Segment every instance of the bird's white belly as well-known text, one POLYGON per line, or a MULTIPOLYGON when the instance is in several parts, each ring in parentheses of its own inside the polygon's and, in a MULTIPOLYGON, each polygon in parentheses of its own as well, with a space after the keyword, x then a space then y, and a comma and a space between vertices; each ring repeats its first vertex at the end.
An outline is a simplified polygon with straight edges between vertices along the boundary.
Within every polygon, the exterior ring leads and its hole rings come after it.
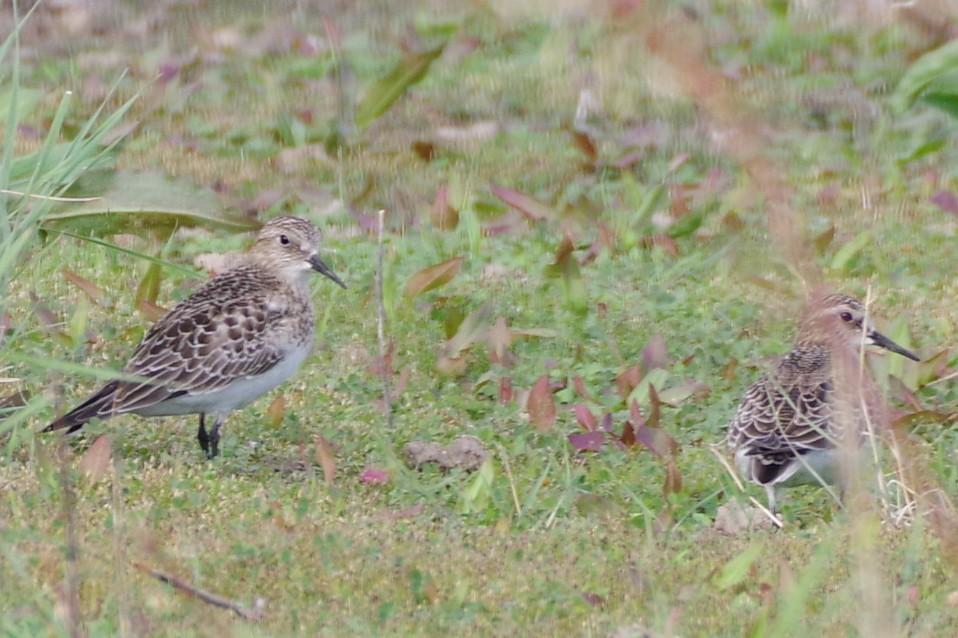
POLYGON ((775 484, 784 487, 791 487, 801 485, 826 483, 832 485, 837 484, 840 477, 840 452, 834 448, 810 451, 797 458, 794 463, 795 471, 775 484))
POLYGON ((306 346, 290 352, 273 367, 262 375, 238 378, 224 387, 214 391, 189 393, 134 411, 134 413, 143 416, 166 416, 201 413, 206 414, 218 414, 225 416, 231 411, 244 407, 265 393, 284 382, 298 370, 310 351, 310 347, 306 346))
MULTIPOLYGON (((810 451, 795 458, 787 469, 772 483, 777 487, 791 487, 810 484, 837 484, 840 477, 840 464, 839 451, 833 447, 828 449, 810 451)), ((751 465, 754 460, 753 456, 749 455, 747 450, 743 448, 736 451, 735 460, 740 475, 754 481, 755 479, 751 474, 751 465)))

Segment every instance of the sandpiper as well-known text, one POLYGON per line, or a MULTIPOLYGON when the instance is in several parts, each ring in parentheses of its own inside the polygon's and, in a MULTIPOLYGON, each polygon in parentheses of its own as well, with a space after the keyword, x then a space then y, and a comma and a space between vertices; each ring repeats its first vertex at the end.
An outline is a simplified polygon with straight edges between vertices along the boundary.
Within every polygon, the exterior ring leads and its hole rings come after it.
POLYGON ((802 316, 793 348, 773 369, 746 392, 729 427, 728 442, 741 476, 765 487, 770 510, 776 513, 778 488, 807 484, 839 484, 842 474, 840 447, 842 440, 860 441, 867 429, 865 420, 880 421, 881 405, 874 383, 866 373, 858 375, 861 345, 875 345, 919 362, 918 357, 875 330, 868 320, 866 309, 860 301, 846 295, 832 294, 813 301, 802 316), (854 428, 851 439, 842 439, 846 424, 854 428))
POLYGON ((318 271, 345 289, 346 285, 317 255, 320 233, 312 223, 302 218, 288 216, 271 219, 259 232, 254 244, 236 266, 214 277, 162 317, 148 332, 123 369, 126 379, 110 381, 78 406, 46 427, 43 432, 66 428, 72 433, 93 418, 105 419, 124 413, 152 416, 199 414, 198 442, 210 460, 217 455, 221 426, 229 413, 243 407, 287 379, 298 370, 311 349, 316 325, 307 283, 310 272, 318 271), (206 433, 205 416, 215 417, 210 433, 206 433))

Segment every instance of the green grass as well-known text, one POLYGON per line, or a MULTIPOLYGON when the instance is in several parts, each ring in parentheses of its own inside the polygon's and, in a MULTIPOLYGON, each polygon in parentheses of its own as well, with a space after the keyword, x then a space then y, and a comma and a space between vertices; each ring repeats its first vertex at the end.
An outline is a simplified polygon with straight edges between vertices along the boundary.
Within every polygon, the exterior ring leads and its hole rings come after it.
MULTIPOLYGON (((118 85, 107 110, 142 92, 124 120, 139 125, 121 144, 114 163, 120 170, 155 170, 215 189, 224 207, 259 215, 304 214, 323 225, 325 259, 350 286, 346 292, 317 280, 318 341, 315 355, 291 382, 228 419, 218 460, 202 459, 192 418, 142 419, 130 415, 89 426, 66 446, 67 464, 58 462, 58 437, 32 433, 94 388, 97 379, 59 364, 119 368, 150 324, 136 310, 136 292, 150 264, 131 255, 53 233, 30 245, 14 267, 4 304, 10 326, 0 343, 2 395, 26 389, 39 412, 0 439, 0 628, 5 635, 67 635, 68 579, 78 580, 80 618, 88 635, 640 635, 861 635, 877 624, 891 635, 940 636, 956 633, 955 560, 927 522, 899 529, 857 511, 837 511, 822 490, 800 489, 787 494, 785 530, 729 538, 711 528, 718 507, 739 494, 713 453, 744 389, 788 346, 803 291, 768 235, 762 191, 708 131, 707 106, 685 97, 643 43, 644 18, 608 21, 563 9, 540 13, 534 4, 345 3, 330 15, 342 34, 342 51, 330 56, 320 16, 292 5, 232 10, 164 7, 145 37, 123 36, 124 5, 104 17, 105 36, 79 32, 66 55, 25 27, 23 38, 37 48, 21 60, 20 85, 41 91, 39 106, 20 123, 47 133, 65 87, 77 92, 61 136, 75 136, 101 104, 95 81, 118 85), (577 455, 566 436, 581 430, 570 409, 577 402, 610 414, 619 432, 630 414, 614 383, 658 333, 667 345, 669 364, 656 373, 660 392, 693 380, 709 386, 709 395, 663 407, 661 425, 678 443, 683 490, 665 495, 663 462, 641 447, 577 455), (424 51, 450 36, 446 52, 392 108, 365 129, 340 138, 337 65, 342 64, 353 103, 402 59, 404 45, 424 51), (462 377, 437 370, 439 350, 460 318, 485 305, 513 330, 544 330, 544 336, 513 338, 509 365, 492 358, 484 339, 470 348, 462 377), (394 429, 386 429, 376 357, 375 234, 359 222, 387 209, 385 302, 395 375, 409 380, 394 402, 394 429), (406 468, 401 448, 410 440, 450 441, 463 433, 478 436, 493 455, 483 474, 406 468), (131 566, 137 561, 244 604, 265 598, 266 618, 254 624, 182 594, 131 566), (545 373, 557 384, 558 420, 549 432, 534 429, 525 411, 524 394, 545 373), (591 166, 568 132, 582 88, 590 88, 604 107, 587 120, 599 158, 591 166), (454 280, 411 301, 402 292, 415 272, 458 255, 466 259, 454 280), (577 263, 598 238, 600 222, 614 239, 564 280, 551 265, 564 235, 572 237, 577 263), (491 184, 544 201, 553 218, 535 224, 514 218, 491 184), (78 468, 100 434, 109 435, 114 455, 104 474, 92 483, 78 468), (428 221, 437 189, 445 185, 461 220, 455 231, 438 230, 428 221), (330 485, 316 459, 315 435, 333 442, 338 468, 330 485), (655 227, 660 216, 683 208, 687 233, 655 227), (291 44, 290 22, 320 42, 315 54, 291 44), (285 419, 273 429, 266 408, 277 393, 286 397, 285 419), (64 277, 65 268, 106 290, 90 297, 64 277), (361 481, 369 467, 390 472, 386 485, 361 481), (180 69, 166 84, 154 78, 161 60, 180 69), (645 239, 671 231, 676 254, 645 239), (518 400, 497 401, 503 379, 511 380, 518 400), (232 29, 243 35, 234 49, 215 46, 232 29), (489 137, 468 131, 477 122, 497 125, 489 137), (623 168, 615 164, 637 147, 642 159, 623 168), (411 150, 416 142, 434 144, 429 159, 411 150), (75 528, 76 561, 68 560, 70 527, 75 528), (575 394, 577 376, 595 400, 575 394), (467 134, 453 142, 443 128, 467 134)), ((755 3, 695 3, 704 55, 769 135, 767 159, 791 186, 810 241, 834 229, 831 242, 816 242, 812 257, 832 287, 863 296, 870 286, 887 331, 929 358, 955 343, 954 217, 928 201, 936 191, 958 189, 957 121, 920 105, 896 115, 888 99, 907 62, 931 45, 905 23, 859 25, 797 12, 781 17, 755 3)), ((171 241, 134 236, 110 238, 130 250, 189 267, 201 253, 239 249, 245 238, 221 232, 176 234, 171 241)), ((953 497, 958 491, 956 428, 922 421, 912 428, 921 466, 953 497)), ((928 410, 952 412, 958 397, 952 381, 915 386, 917 369, 886 360, 928 410)), ((157 302, 169 308, 198 283, 181 269, 165 268, 157 302)), ((956 360, 951 351, 929 379, 947 376, 956 360)), ((39 143, 21 135, 16 148, 23 155, 39 143)))

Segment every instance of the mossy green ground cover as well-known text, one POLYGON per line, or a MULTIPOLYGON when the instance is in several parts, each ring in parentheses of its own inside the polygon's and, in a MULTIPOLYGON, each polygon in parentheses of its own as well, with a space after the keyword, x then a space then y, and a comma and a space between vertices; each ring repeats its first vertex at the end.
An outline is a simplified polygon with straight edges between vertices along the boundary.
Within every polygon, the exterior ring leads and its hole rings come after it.
MULTIPOLYGON (((847 9, 805 13, 738 3, 703 3, 652 12, 558 4, 342 2, 315 10, 296 3, 233 7, 160 3, 149 16, 119 2, 86 22, 43 9, 23 28, 21 85, 38 91, 37 107, 22 117, 17 144, 25 152, 36 145, 66 89, 76 95, 65 135, 78 128, 104 99, 113 108, 139 91, 116 162, 122 176, 152 170, 214 190, 224 211, 257 216, 304 214, 324 228, 326 261, 350 284, 347 292, 317 280, 318 347, 299 376, 228 420, 219 458, 208 463, 197 449, 194 418, 142 419, 130 416, 91 425, 68 445, 67 471, 58 460, 58 437, 32 434, 97 383, 55 362, 118 368, 149 326, 137 288, 160 281, 156 304, 167 307, 187 296, 200 278, 167 267, 158 281, 133 255, 50 233, 14 269, 5 309, 3 395, 22 390, 50 401, 40 414, 0 440, 0 626, 7 635, 68 634, 69 576, 75 573, 82 629, 90 635, 642 635, 878 635, 948 635, 958 631, 957 559, 921 517, 902 527, 838 510, 821 489, 796 490, 787 495, 785 530, 726 536, 712 528, 717 509, 740 492, 713 452, 744 389, 788 346, 804 290, 767 229, 763 187, 746 173, 684 78, 647 48, 650 27, 682 14, 705 61, 726 83, 767 141, 766 160, 795 191, 790 204, 805 215, 799 231, 830 286, 862 297, 870 289, 887 335, 940 364, 921 367, 883 358, 890 403, 904 410, 905 385, 926 410, 950 414, 958 403, 950 372, 956 335, 953 213, 930 199, 957 189, 956 120, 921 104, 898 113, 888 97, 910 61, 935 45, 931 35, 903 18, 858 20, 847 9), (668 489, 664 459, 642 445, 579 452, 567 435, 584 432, 572 405, 610 416, 617 435, 631 417, 615 381, 635 365, 666 399, 658 424, 679 447, 668 489), (401 450, 411 440, 447 441, 475 434, 491 454, 477 473, 408 468, 401 450), (352 124, 353 107, 398 65, 445 41, 446 49, 388 110, 363 128, 352 124), (376 212, 386 209, 384 307, 394 401, 391 427, 383 414, 378 335, 376 212), (264 620, 251 623, 160 583, 132 565, 142 564, 247 605, 265 599, 264 620), (445 284, 409 299, 403 291, 416 272, 460 256, 461 270, 445 284), (530 388, 547 373, 558 415, 549 429, 526 409, 530 388), (445 345, 469 314, 479 318, 478 338, 449 362, 445 345), (107 433, 113 457, 101 466, 89 444, 107 433), (335 471, 317 447, 319 434, 335 457, 335 471), (83 291, 64 271, 102 288, 83 291), (76 560, 68 560, 70 527, 76 539, 76 560), (368 481, 370 469, 387 473, 386 482, 368 481)), ((133 250, 191 268, 203 254, 243 248, 244 235, 185 231, 168 241, 143 233, 107 238, 133 250)), ((918 419, 911 427, 919 463, 951 497, 958 493, 958 436, 950 423, 918 419)), ((648 417, 654 401, 641 387, 632 393, 648 417)))

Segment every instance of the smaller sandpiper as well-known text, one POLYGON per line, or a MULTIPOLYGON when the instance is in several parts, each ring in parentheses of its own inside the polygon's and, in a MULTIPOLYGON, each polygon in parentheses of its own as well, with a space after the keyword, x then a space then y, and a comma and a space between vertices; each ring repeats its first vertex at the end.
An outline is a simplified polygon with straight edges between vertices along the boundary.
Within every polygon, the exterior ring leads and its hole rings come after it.
POLYGON ((253 246, 234 267, 212 278, 185 300, 174 307, 150 329, 122 371, 138 380, 112 380, 83 402, 45 428, 44 432, 66 428, 68 433, 77 431, 92 418, 107 419, 123 413, 151 416, 199 414, 198 441, 210 459, 218 455, 221 426, 227 416, 282 383, 298 370, 312 348, 316 322, 307 285, 310 272, 318 271, 345 289, 343 281, 317 256, 320 233, 313 224, 303 218, 289 216, 272 219, 261 228, 253 246), (209 434, 204 425, 207 414, 215 418, 209 434))
MULTIPOLYGON (((861 345, 875 345, 919 362, 918 357, 881 334, 869 323, 864 305, 853 297, 834 293, 813 301, 802 316, 793 348, 776 366, 746 392, 729 427, 727 440, 740 475, 765 488, 770 510, 777 513, 778 488, 807 484, 833 484, 840 481, 841 473, 839 445, 846 424, 856 429, 852 436, 860 437, 866 430, 865 418, 870 418, 860 407, 861 401, 853 397, 856 388, 836 388, 837 381, 851 385, 850 374, 836 375, 836 365, 851 361, 857 367, 861 345)), ((864 401, 877 407, 877 397, 868 396, 864 401)), ((875 395, 874 384, 869 377, 867 382, 875 395)))

